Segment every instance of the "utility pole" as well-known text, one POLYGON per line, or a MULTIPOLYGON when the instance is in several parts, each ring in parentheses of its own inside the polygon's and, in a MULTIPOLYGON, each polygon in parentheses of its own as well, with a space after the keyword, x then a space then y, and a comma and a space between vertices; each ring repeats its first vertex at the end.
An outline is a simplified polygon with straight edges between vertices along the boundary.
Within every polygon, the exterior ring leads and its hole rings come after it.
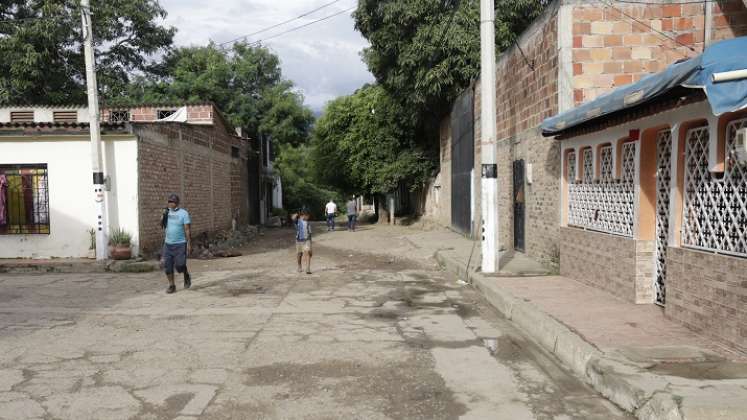
POLYGON ((107 259, 107 244, 106 221, 104 197, 104 179, 101 148, 100 117, 93 45, 93 31, 90 6, 90 0, 81 0, 81 5, 84 51, 86 72, 87 90, 91 143, 91 154, 94 196, 96 216, 96 259, 100 261, 107 259))
POLYGON ((481 161, 482 165, 481 176, 482 248, 482 273, 493 273, 499 271, 499 235, 497 202, 498 190, 497 174, 496 123, 496 68, 495 45, 495 13, 493 0, 481 0, 480 26, 481 30, 481 161))

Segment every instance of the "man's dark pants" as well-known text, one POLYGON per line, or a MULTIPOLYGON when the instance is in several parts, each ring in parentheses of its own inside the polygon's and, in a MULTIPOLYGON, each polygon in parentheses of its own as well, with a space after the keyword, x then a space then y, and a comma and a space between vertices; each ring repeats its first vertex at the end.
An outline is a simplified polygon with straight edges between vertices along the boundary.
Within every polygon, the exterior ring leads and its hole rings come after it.
POLYGON ((355 230, 356 223, 357 219, 357 215, 353 214, 354 215, 348 215, 348 230, 355 230))
POLYGON ((164 270, 167 275, 173 274, 175 269, 179 273, 184 273, 187 269, 187 243, 182 243, 180 244, 164 244, 163 250, 164 262, 164 270))
POLYGON ((335 226, 335 215, 333 214, 327 214, 327 223, 328 229, 334 230, 335 226))

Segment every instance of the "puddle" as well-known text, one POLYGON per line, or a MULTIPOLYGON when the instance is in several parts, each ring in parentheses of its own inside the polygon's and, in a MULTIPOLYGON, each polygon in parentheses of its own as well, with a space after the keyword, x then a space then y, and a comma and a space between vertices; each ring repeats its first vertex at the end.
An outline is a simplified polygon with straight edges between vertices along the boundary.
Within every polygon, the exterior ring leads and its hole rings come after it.
POLYGON ((747 363, 725 362, 693 362, 689 363, 659 363, 648 369, 656 373, 691 379, 708 380, 747 379, 747 363))

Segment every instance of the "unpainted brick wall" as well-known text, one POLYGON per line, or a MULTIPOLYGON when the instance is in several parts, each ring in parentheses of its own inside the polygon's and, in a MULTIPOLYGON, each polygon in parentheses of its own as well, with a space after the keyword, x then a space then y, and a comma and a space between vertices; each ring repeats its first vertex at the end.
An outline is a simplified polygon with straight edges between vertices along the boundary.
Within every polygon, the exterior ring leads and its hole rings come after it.
POLYGON ((628 302, 644 304, 653 302, 654 241, 645 241, 570 227, 562 227, 560 231, 560 246, 562 250, 560 257, 560 274, 607 291, 628 302))
MULTIPOLYGON (((591 100, 608 91, 639 80, 645 75, 658 72, 680 59, 696 56, 702 52, 705 35, 705 3, 665 4, 645 4, 639 5, 617 2, 612 6, 596 2, 573 6, 573 72, 574 100, 577 105, 591 100)), ((713 8, 712 42, 747 34, 747 11, 742 0, 725 0, 720 2, 709 2, 707 6, 713 8)))
POLYGON ((739 258, 676 247, 669 247, 667 253, 667 289, 665 315, 696 331, 714 338, 727 345, 747 353, 747 260, 739 258))
POLYGON ((237 221, 240 225, 248 223, 248 178, 241 178, 247 173, 246 166, 247 145, 240 139, 232 135, 219 121, 212 125, 195 125, 175 123, 134 124, 133 129, 138 137, 139 196, 141 249, 147 254, 158 250, 163 239, 163 233, 160 226, 160 216, 169 193, 176 193, 180 195, 183 207, 189 211, 192 219, 192 233, 194 238, 203 233, 232 228, 232 219, 238 215, 237 221), (231 158, 231 146, 239 148, 241 159, 231 158))
POLYGON ((425 195, 424 212, 423 216, 428 219, 442 226, 451 226, 451 220, 451 133, 450 116, 446 115, 442 120, 440 124, 439 137, 440 147, 439 166, 440 170, 437 178, 430 180, 426 186, 429 189, 425 195))

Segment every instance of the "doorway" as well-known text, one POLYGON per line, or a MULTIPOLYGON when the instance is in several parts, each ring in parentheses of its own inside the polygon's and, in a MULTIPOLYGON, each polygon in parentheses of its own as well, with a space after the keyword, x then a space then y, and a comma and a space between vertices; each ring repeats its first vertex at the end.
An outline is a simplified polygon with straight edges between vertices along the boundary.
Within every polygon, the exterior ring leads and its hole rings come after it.
POLYGON ((525 252, 525 165, 524 160, 517 160, 513 162, 513 195, 514 245, 514 250, 525 252))

